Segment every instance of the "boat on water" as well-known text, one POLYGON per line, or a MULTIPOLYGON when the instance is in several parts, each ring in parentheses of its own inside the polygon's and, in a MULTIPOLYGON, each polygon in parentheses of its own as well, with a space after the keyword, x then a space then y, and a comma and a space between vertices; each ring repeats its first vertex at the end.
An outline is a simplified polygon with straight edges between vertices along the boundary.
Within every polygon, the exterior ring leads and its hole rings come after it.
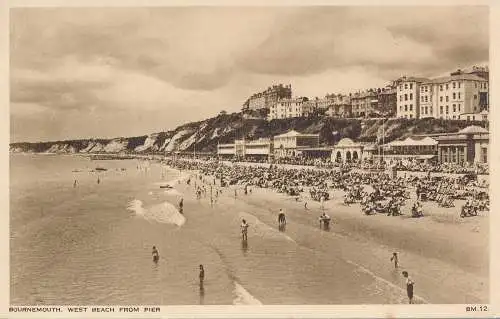
POLYGON ((94 171, 107 171, 107 169, 105 168, 98 167, 94 169, 96 170, 94 171))
POLYGON ((172 189, 173 187, 172 186, 167 184, 168 185, 160 185, 160 188, 167 189, 172 189))

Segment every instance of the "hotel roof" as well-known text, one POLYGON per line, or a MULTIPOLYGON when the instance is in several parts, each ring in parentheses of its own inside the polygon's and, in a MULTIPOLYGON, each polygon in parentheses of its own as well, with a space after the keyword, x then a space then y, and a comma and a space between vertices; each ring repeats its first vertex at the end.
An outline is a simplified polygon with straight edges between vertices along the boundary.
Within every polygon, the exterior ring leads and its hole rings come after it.
POLYGON ((459 131, 457 134, 480 134, 489 133, 489 131, 487 129, 474 125, 470 126, 469 126, 459 131))
POLYGON ((295 130, 293 130, 286 132, 286 133, 274 136, 275 138, 278 137, 295 137, 299 136, 306 137, 319 137, 319 134, 304 134, 299 132, 295 130))
POLYGON ((461 80, 470 80, 475 81, 488 82, 489 81, 485 79, 480 77, 473 74, 461 73, 463 74, 452 75, 444 77, 441 77, 424 82, 424 84, 431 83, 444 83, 452 81, 461 80))

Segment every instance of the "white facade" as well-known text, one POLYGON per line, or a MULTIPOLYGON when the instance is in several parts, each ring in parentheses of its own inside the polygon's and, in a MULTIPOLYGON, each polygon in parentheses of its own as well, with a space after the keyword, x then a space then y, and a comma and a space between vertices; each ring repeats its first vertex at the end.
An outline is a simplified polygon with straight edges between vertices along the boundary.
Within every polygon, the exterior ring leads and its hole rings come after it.
POLYGON ((453 75, 434 79, 421 82, 403 78, 398 84, 397 95, 397 116, 407 118, 424 118, 428 117, 455 120, 463 119, 462 114, 476 114, 488 109, 489 100, 488 85, 488 80, 472 74, 454 73, 453 75))
POLYGON ((400 118, 405 118, 412 119, 419 118, 420 112, 420 87, 422 83, 428 79, 409 77, 403 77, 398 81, 397 90, 397 105, 396 116, 400 118))
POLYGON ((268 117, 269 120, 277 119, 292 118, 308 116, 312 111, 312 105, 308 104, 306 98, 300 97, 302 98, 287 99, 283 99, 279 101, 275 105, 271 106, 270 111, 268 117))
POLYGON ((478 113, 481 111, 480 104, 481 93, 486 95, 486 101, 484 101, 487 105, 488 85, 488 81, 475 75, 467 74, 458 74, 447 77, 436 79, 426 85, 432 85, 433 89, 433 97, 432 104, 433 110, 432 117, 444 119, 461 119, 461 114, 472 113, 478 113))
POLYGON ((235 155, 235 144, 219 144, 218 147, 218 152, 217 150, 218 155, 235 155))
POLYGON ((319 147, 319 134, 303 134, 293 130, 288 132, 274 137, 274 153, 276 157, 296 156, 301 154, 301 149, 302 148, 319 147))
POLYGON ((241 157, 250 156, 261 155, 268 156, 272 154, 272 143, 271 139, 267 138, 262 138, 257 140, 237 140, 232 144, 219 144, 217 153, 220 155, 230 155, 234 156, 236 155, 241 157))

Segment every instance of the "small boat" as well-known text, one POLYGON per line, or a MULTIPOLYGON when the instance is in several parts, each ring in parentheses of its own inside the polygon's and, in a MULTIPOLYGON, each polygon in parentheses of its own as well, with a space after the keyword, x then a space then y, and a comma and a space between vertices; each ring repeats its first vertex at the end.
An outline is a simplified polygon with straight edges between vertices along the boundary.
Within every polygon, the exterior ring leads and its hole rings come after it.
POLYGON ((105 168, 98 167, 94 169, 97 171, 107 171, 107 169, 105 168))
POLYGON ((172 186, 167 184, 168 185, 160 185, 160 188, 167 189, 172 189, 173 187, 172 186))

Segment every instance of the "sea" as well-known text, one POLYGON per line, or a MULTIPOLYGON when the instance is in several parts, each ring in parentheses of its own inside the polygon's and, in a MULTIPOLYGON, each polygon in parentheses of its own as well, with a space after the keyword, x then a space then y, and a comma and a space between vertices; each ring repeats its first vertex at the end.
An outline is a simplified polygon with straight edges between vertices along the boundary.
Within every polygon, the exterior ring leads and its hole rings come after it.
POLYGON ((187 173, 144 160, 106 160, 92 161, 86 156, 42 154, 10 154, 10 301, 12 305, 235 305, 407 303, 403 280, 397 271, 390 274, 385 251, 374 251, 370 243, 352 246, 338 234, 322 232, 304 216, 295 216, 296 223, 285 232, 279 232, 275 226, 275 216, 266 209, 240 204, 225 192, 214 206, 207 199, 197 200, 186 184, 187 173), (386 273, 381 277, 349 257, 369 258, 368 254, 383 257, 381 263, 374 259, 369 265, 386 273), (241 242, 239 228, 241 218, 247 219, 251 225, 248 242, 241 242), (160 255, 159 263, 152 262, 152 246, 158 247, 160 255), (201 286, 199 279, 199 265, 205 268, 205 280, 201 286), (177 208, 180 198, 184 199, 184 215, 177 208), (159 188, 167 183, 176 189, 159 188))

